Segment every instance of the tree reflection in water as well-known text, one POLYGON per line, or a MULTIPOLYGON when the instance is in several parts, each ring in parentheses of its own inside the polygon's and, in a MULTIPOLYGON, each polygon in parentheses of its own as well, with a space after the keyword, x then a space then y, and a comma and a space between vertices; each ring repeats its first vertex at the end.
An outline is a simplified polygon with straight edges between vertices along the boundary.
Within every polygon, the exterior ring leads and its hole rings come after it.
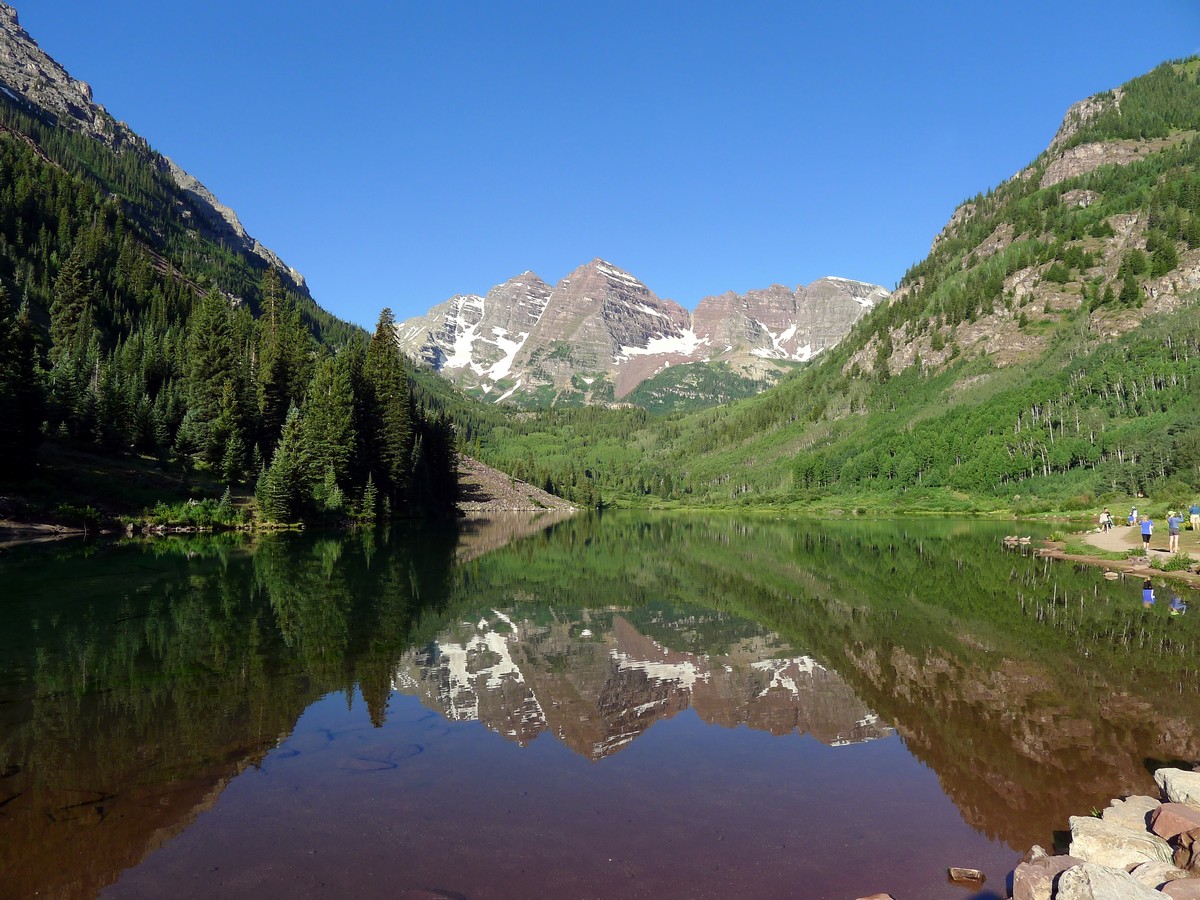
POLYGON ((412 693, 450 719, 463 709, 520 744, 543 732, 594 759, 622 751, 654 721, 688 707, 708 721, 814 734, 830 744, 899 731, 911 753, 931 768, 969 825, 1016 848, 1049 841, 1053 829, 1113 796, 1151 790, 1150 760, 1200 760, 1200 710, 1194 690, 1198 617, 1140 608, 1140 582, 1105 582, 1096 572, 1001 549, 997 526, 936 521, 803 524, 753 519, 611 513, 571 518, 481 556, 457 554, 455 534, 401 529, 345 535, 128 542, 112 548, 35 548, 10 554, 0 566, 6 596, 0 611, 0 867, 17 895, 91 896, 214 804, 231 777, 263 760, 313 701, 331 692, 362 693, 372 724, 383 725, 394 688, 412 693))

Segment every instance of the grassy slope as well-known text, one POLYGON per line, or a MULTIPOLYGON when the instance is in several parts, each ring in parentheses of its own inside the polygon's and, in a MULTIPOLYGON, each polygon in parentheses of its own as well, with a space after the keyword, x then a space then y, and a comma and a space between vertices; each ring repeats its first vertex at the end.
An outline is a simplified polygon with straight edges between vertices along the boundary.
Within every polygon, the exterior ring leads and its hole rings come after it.
POLYGON ((590 471, 607 497, 636 502, 675 502, 723 505, 788 503, 1030 511, 1091 505, 1146 490, 1162 504, 1180 502, 1200 477, 1184 451, 1197 392, 1192 297, 1163 278, 1148 270, 1137 276, 1141 305, 1103 298, 1107 285, 1120 293, 1122 268, 1132 250, 1145 250, 1151 230, 1166 234, 1184 265, 1189 263, 1200 205, 1196 184, 1200 150, 1190 139, 1200 125, 1200 96, 1195 61, 1161 68, 1125 87, 1120 113, 1105 112, 1071 136, 1068 145, 1106 141, 1140 142, 1152 151, 1133 164, 1107 167, 1041 189, 1039 181, 1053 154, 1042 154, 1027 173, 964 205, 971 212, 942 235, 930 256, 908 272, 896 301, 860 321, 843 343, 819 363, 755 398, 689 415, 637 419, 617 411, 577 423, 546 415, 479 431, 483 457, 507 470, 535 467, 550 478, 590 471), (987 340, 977 346, 962 343, 973 328, 1029 347, 1016 360, 992 358, 987 340), (979 247, 999 229, 1009 242, 985 259, 979 247), (825 470, 808 484, 796 474, 807 461, 825 470), (1012 279, 1026 276, 1033 290, 1016 297, 1012 279), (1105 237, 1110 228, 1133 219, 1129 234, 1105 237), (1072 190, 1093 193, 1089 206, 1076 206, 1072 190), (1044 278, 1056 263, 1065 268, 1065 282, 1044 278), (915 365, 922 351, 934 361, 915 365))

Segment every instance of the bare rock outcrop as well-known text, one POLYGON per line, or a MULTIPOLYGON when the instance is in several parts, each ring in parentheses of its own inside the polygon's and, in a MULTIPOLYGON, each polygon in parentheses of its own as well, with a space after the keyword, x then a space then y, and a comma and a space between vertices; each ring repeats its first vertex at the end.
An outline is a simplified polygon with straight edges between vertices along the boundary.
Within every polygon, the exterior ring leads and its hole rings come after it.
POLYGON ((398 345, 411 359, 430 365, 467 390, 475 390, 497 403, 519 394, 597 403, 618 402, 643 382, 670 367, 695 363, 723 363, 741 376, 765 382, 778 375, 786 364, 806 361, 839 342, 857 319, 890 296, 883 287, 830 276, 793 289, 779 284, 741 294, 730 292, 702 299, 693 315, 672 300, 659 297, 632 274, 597 258, 566 276, 553 289, 530 271, 490 290, 485 296, 459 295, 397 326, 398 345))

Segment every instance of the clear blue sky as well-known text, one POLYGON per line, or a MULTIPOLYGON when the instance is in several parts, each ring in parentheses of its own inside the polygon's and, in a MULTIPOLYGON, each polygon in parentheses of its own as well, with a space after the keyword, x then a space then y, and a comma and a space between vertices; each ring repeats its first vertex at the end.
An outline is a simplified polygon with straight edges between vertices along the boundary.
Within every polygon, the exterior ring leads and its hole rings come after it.
POLYGON ((385 304, 405 319, 457 293, 478 292, 530 268, 552 283, 597 255, 631 271, 657 293, 692 308, 705 295, 838 275, 892 286, 920 259, 959 201, 1004 180, 1045 148, 1070 103, 1139 75, 1163 60, 1200 53, 1200 5, 1191 0, 883 3, 739 2, 527 2, 242 0, 236 3, 183 0, 17 0, 20 19, 31 35, 75 77, 92 83, 96 98, 236 209, 248 230, 306 276, 318 302, 342 317, 370 326, 385 304))

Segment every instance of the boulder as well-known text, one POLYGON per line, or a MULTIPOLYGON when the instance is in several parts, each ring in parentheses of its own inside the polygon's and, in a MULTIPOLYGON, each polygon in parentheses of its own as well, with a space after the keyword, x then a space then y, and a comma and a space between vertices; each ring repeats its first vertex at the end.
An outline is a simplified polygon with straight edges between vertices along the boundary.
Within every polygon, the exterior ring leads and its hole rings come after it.
POLYGON ((1161 888, 1162 895, 1169 897, 1173 900, 1200 900, 1200 877, 1170 881, 1161 888))
POLYGON ((885 893, 877 893, 857 898, 857 900, 895 900, 892 895, 885 893))
POLYGON ((1141 864, 1132 869, 1131 874, 1137 881, 1157 889, 1170 881, 1189 877, 1189 873, 1180 869, 1172 863, 1158 861, 1141 864))
POLYGON ((1137 881, 1127 871, 1093 863, 1082 863, 1063 872, 1058 880, 1055 900, 1163 900, 1163 895, 1154 889, 1137 881))
POLYGON ((1176 835, 1173 841, 1175 848, 1173 856, 1173 862, 1177 867, 1200 875, 1200 828, 1194 828, 1176 835))
POLYGON ((1049 900, 1053 899, 1055 881, 1063 871, 1080 864, 1084 861, 1071 856, 1049 856, 1041 848, 1035 845, 1013 871, 1012 892, 1012 900, 1049 900))
POLYGON ((1163 768, 1155 772, 1155 780, 1171 802, 1186 804, 1200 808, 1200 772, 1195 772, 1174 768, 1163 768))
POLYGON ((1144 862, 1159 861, 1169 862, 1173 859, 1171 847, 1165 840, 1144 830, 1139 831, 1093 817, 1075 817, 1069 819, 1071 838, 1068 854, 1089 862, 1124 870, 1144 862))
POLYGON ((1108 807, 1101 814, 1102 820, 1137 830, 1145 830, 1148 826, 1148 817, 1161 806, 1161 802, 1155 798, 1139 795, 1135 795, 1122 800, 1113 800, 1108 807))
POLYGON ((1152 814, 1150 822, 1151 830, 1157 835, 1168 840, 1186 831, 1200 827, 1200 808, 1178 803, 1168 803, 1163 805, 1152 814))

